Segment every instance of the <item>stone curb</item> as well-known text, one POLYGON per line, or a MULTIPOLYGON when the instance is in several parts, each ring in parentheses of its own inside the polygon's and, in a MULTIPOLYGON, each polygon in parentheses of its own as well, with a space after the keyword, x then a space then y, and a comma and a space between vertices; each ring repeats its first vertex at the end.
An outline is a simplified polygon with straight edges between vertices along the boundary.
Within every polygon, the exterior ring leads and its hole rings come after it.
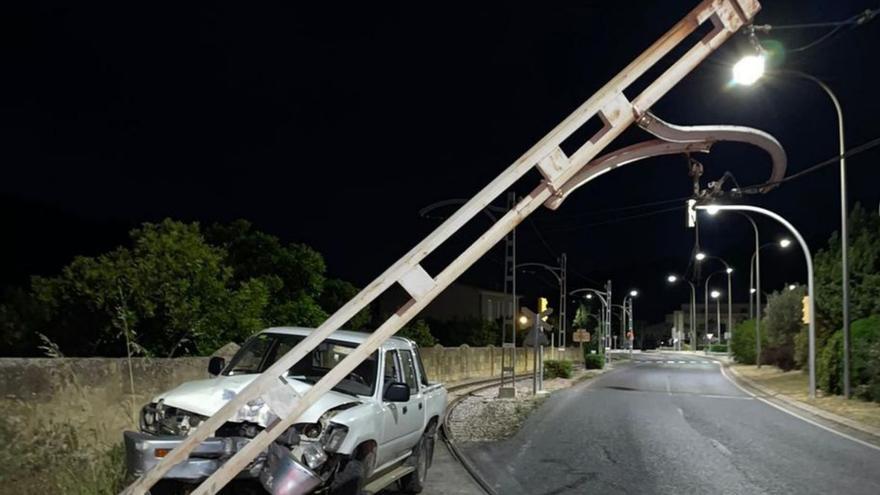
POLYGON ((750 379, 745 377, 727 363, 722 362, 721 364, 730 371, 740 381, 768 396, 783 402, 792 407, 800 409, 814 415, 873 436, 880 440, 880 429, 849 418, 844 417, 787 396, 779 392, 757 383, 750 379))

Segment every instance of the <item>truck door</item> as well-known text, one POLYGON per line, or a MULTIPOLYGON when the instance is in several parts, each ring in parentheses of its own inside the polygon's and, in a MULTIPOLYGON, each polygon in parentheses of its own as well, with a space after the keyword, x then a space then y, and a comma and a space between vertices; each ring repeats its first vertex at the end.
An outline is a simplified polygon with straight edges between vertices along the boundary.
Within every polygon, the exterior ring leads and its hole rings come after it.
POLYGON ((422 430, 424 422, 424 406, 411 352, 402 350, 398 351, 392 350, 385 352, 383 370, 383 393, 388 384, 395 381, 405 383, 410 387, 411 393, 409 402, 388 402, 383 400, 383 422, 382 443, 376 465, 381 465, 406 454, 417 442, 422 430))

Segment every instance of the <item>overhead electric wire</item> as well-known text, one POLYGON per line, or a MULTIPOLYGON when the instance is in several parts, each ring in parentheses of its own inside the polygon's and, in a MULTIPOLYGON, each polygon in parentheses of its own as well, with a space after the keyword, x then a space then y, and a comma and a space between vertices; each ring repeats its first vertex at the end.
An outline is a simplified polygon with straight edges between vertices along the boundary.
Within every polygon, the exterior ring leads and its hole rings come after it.
POLYGON ((577 226, 560 228, 548 232, 563 232, 577 230, 585 228, 598 226, 622 222, 656 215, 678 210, 684 209, 687 205, 680 205, 674 207, 651 211, 639 214, 616 218, 577 226))
POLYGON ((747 186, 737 191, 743 194, 756 194, 761 193, 761 189, 764 189, 770 186, 775 186, 804 176, 821 169, 827 166, 839 163, 841 158, 848 158, 859 154, 874 148, 880 145, 880 137, 878 137, 866 142, 843 153, 813 165, 805 169, 776 181, 773 181, 747 186))
POLYGON ((766 33, 775 30, 789 30, 819 28, 825 28, 830 27, 832 29, 818 38, 797 48, 787 49, 786 51, 790 53, 797 53, 805 51, 818 45, 829 39, 846 27, 854 28, 865 24, 870 21, 880 13, 880 8, 868 9, 861 12, 841 21, 811 23, 780 25, 756 25, 747 31, 751 33, 760 32, 766 33))

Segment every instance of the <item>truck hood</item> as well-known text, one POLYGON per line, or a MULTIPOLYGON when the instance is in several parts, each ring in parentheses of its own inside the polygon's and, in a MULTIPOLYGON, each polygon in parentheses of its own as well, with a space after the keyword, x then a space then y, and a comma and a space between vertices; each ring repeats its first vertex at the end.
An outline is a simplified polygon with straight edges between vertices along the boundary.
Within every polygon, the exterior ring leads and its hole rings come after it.
MULTIPOLYGON (((154 402, 161 400, 166 405, 204 416, 211 416, 233 398, 243 389, 259 376, 258 373, 232 376, 220 376, 209 379, 186 382, 173 389, 155 397, 154 402)), ((309 408, 297 419, 296 423, 315 423, 327 411, 346 404, 359 403, 358 397, 330 390, 309 408)), ((264 429, 275 416, 261 400, 257 399, 242 408, 230 421, 239 422, 248 421, 260 424, 264 429)), ((287 382, 300 397, 313 386, 294 379, 287 378, 287 382)))

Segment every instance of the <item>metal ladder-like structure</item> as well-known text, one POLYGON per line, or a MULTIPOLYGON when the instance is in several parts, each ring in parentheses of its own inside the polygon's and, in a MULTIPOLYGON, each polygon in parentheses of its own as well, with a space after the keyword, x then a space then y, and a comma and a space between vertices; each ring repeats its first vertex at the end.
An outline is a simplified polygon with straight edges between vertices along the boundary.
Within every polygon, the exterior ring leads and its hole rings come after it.
MULTIPOLYGON (((512 228, 505 238, 505 268, 504 285, 505 299, 502 305, 503 309, 501 355, 501 377, 498 398, 514 398, 516 394, 516 338, 518 298, 516 290, 516 228, 512 228)), ((509 191, 507 199, 507 205, 508 211, 513 211, 516 206, 516 195, 515 191, 509 191)))
POLYGON ((125 490, 125 494, 144 494, 174 466, 188 457, 195 447, 210 436, 244 406, 262 400, 279 418, 250 441, 193 491, 194 495, 215 494, 259 455, 311 405, 345 377, 384 342, 415 316, 487 251, 499 242, 527 216, 546 203, 553 204, 567 183, 629 126, 645 116, 648 109, 742 26, 750 22, 760 8, 758 0, 704 0, 596 93, 423 240, 330 317, 299 344, 266 370, 153 467, 125 490), (399 284, 411 297, 357 348, 301 397, 282 381, 283 375, 332 333, 394 284, 399 284), (432 276, 419 263, 495 199, 508 190, 534 167, 542 174, 543 180, 440 272, 432 276), (623 92, 707 21, 714 28, 690 48, 634 98, 628 98, 623 92), (561 144, 595 116, 605 125, 569 156, 560 148, 561 144))

